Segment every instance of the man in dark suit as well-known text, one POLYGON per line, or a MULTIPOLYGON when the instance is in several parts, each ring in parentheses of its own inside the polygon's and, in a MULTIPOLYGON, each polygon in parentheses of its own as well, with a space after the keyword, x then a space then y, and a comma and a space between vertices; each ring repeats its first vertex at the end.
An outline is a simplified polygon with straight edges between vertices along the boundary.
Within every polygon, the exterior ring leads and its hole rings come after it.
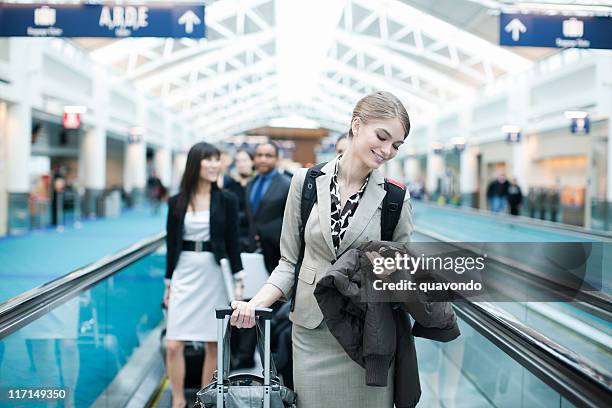
POLYGON ((254 163, 258 174, 254 179, 247 184, 246 190, 247 202, 247 212, 250 223, 250 233, 255 243, 262 251, 266 268, 270 274, 277 265, 280 259, 280 240, 284 211, 290 185, 290 178, 280 172, 277 168, 279 157, 279 149, 271 140, 257 146, 254 159, 254 163))

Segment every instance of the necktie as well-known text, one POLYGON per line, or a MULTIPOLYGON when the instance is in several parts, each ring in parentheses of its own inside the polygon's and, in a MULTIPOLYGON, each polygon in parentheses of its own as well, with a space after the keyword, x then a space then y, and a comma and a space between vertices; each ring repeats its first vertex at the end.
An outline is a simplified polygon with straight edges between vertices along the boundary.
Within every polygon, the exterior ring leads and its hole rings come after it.
POLYGON ((263 195, 263 188, 267 177, 265 176, 261 176, 260 180, 258 180, 257 184, 254 191, 251 202, 251 206, 254 214, 257 210, 263 195))

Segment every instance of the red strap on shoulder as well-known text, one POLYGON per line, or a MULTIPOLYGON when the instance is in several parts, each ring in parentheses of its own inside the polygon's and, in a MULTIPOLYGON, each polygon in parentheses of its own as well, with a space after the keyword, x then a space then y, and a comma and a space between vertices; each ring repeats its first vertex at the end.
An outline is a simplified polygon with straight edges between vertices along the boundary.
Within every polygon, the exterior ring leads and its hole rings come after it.
POLYGON ((404 190, 406 188, 404 184, 396 180, 390 178, 386 178, 385 180, 399 187, 404 190))

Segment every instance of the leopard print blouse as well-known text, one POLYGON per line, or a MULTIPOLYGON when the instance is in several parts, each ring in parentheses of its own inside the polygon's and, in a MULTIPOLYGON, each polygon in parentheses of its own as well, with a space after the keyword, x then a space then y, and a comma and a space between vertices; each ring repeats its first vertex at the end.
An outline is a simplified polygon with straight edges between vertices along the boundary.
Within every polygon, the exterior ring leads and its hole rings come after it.
POLYGON ((336 161, 333 176, 330 184, 331 200, 331 229, 333 242, 335 251, 337 252, 341 242, 349 225, 349 221, 355 212, 359 204, 359 200, 362 196, 368 183, 369 175, 365 180, 359 191, 358 191, 348 198, 343 208, 341 208, 341 204, 339 188, 337 177, 338 171, 338 163, 341 156, 336 161))

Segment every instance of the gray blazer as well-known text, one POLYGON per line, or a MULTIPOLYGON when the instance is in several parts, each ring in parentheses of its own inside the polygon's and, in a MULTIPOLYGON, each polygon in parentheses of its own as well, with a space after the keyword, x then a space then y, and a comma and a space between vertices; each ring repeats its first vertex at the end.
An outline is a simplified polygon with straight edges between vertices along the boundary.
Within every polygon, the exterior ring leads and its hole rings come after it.
MULTIPOLYGON (((357 209, 350 222, 337 254, 334 250, 331 233, 331 203, 330 184, 337 158, 327 163, 322 169, 323 174, 316 178, 316 184, 318 201, 314 206, 306 225, 305 234, 305 254, 297 285, 295 309, 290 315, 290 319, 296 324, 309 329, 315 328, 324 320, 313 292, 317 281, 335 258, 350 248, 356 248, 364 242, 381 239, 381 228, 380 219, 383 199, 386 193, 384 186, 384 178, 380 171, 373 170, 357 209)), ((294 280, 295 267, 300 249, 299 228, 301 224, 300 213, 302 188, 307 169, 299 169, 292 179, 284 214, 281 238, 281 260, 267 281, 280 289, 286 299, 290 298, 294 280)), ((405 243, 409 242, 413 228, 411 216, 411 204, 407 191, 398 224, 393 235, 393 241, 405 243)))

